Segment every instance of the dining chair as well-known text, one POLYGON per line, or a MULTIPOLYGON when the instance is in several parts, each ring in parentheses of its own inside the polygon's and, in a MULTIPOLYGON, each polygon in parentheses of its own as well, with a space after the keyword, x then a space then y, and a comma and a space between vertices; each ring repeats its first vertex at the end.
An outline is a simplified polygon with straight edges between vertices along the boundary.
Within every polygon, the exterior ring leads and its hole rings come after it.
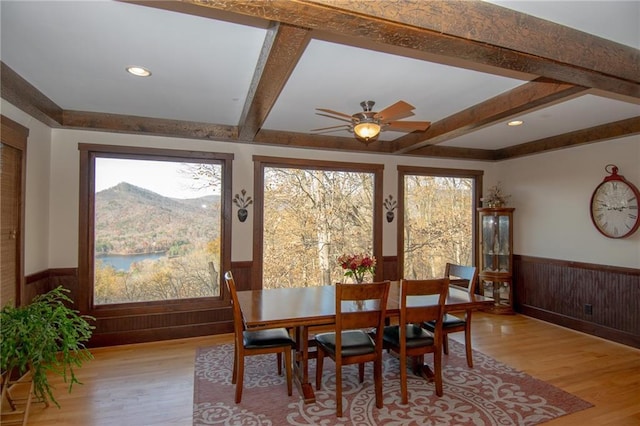
POLYGON ((235 402, 240 404, 242 396, 244 369, 244 358, 248 356, 273 353, 277 354, 278 374, 281 374, 282 353, 285 355, 285 365, 288 396, 292 396, 292 350, 294 342, 286 328, 278 328, 252 331, 245 329, 242 313, 238 301, 235 282, 232 274, 229 270, 225 275, 225 280, 230 294, 233 311, 234 331, 234 358, 232 378, 232 384, 236 384, 235 402))
POLYGON ((434 353, 434 377, 437 396, 443 396, 442 369, 442 321, 448 290, 449 281, 446 277, 441 279, 417 280, 401 280, 400 316, 398 324, 385 327, 383 333, 384 347, 398 354, 400 359, 401 400, 403 404, 408 404, 407 377, 407 357, 412 357, 414 373, 424 365, 424 354, 429 353, 434 353), (433 332, 428 332, 421 327, 421 323, 425 321, 435 321, 435 327, 433 332), (424 296, 433 296, 428 299, 424 296))
MULTIPOLYGON (((471 338, 471 327, 472 309, 467 309, 464 313, 464 317, 460 317, 452 314, 446 314, 443 323, 443 349, 445 354, 448 354, 448 334, 463 331, 465 334, 465 345, 467 365, 473 369, 473 364, 471 338)), ((445 269, 445 277, 450 278, 451 284, 460 287, 464 287, 471 294, 475 294, 478 281, 478 275, 477 268, 473 266, 465 266, 449 263, 447 263, 445 269)), ((432 321, 422 325, 428 330, 433 331, 436 324, 432 321)))
POLYGON ((316 376, 316 389, 321 390, 324 357, 328 356, 335 362, 336 376, 336 417, 342 417, 342 366, 352 364, 359 364, 359 379, 361 384, 364 379, 364 362, 373 362, 374 380, 376 403, 377 408, 383 408, 382 387, 382 353, 383 345, 382 338, 390 281, 354 284, 336 283, 335 288, 335 328, 333 332, 320 333, 315 336, 317 351, 316 376), (376 332, 373 338, 370 332, 373 328, 376 332))

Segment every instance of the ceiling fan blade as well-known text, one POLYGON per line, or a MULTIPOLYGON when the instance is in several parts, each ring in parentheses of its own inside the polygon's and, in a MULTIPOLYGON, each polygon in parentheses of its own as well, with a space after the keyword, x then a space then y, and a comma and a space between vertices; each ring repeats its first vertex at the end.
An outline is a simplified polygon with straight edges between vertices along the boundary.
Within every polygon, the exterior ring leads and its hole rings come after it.
POLYGON ((351 126, 345 125, 340 125, 336 126, 324 127, 322 128, 312 129, 309 131, 318 131, 330 129, 334 129, 341 128, 347 129, 351 126))
POLYGON ((414 116, 416 114, 412 113, 414 112, 408 111, 404 114, 398 115, 391 117, 387 119, 381 119, 380 121, 383 123, 387 123, 391 121, 395 121, 414 116))
POLYGON ((427 121, 390 121, 385 128, 385 130, 410 131, 421 130, 419 131, 424 131, 428 129, 431 123, 427 121))
POLYGON ((335 129, 327 130, 316 132, 313 133, 315 134, 322 134, 334 132, 343 131, 349 131, 349 128, 347 127, 343 129, 335 129))
POLYGON ((346 114, 328 109, 320 108, 316 108, 316 110, 331 114, 350 119, 352 118, 351 115, 346 114))
POLYGON ((404 101, 399 101, 394 104, 380 111, 375 116, 380 119, 385 121, 393 119, 399 116, 407 113, 411 111, 416 108, 404 101))
POLYGON ((320 113, 316 113, 316 115, 318 115, 328 117, 330 118, 339 120, 351 123, 352 121, 352 119, 350 119, 348 120, 340 117, 336 117, 331 115, 320 113))

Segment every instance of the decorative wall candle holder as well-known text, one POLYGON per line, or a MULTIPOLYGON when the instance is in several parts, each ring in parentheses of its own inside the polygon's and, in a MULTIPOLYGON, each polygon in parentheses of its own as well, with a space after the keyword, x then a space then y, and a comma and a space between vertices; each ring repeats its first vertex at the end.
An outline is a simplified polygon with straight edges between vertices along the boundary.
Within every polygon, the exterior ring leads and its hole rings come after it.
POLYGON ((396 209, 397 205, 397 201, 393 200, 393 196, 390 194, 388 198, 384 200, 384 201, 383 205, 387 211, 386 216, 387 222, 392 222, 394 218, 394 210, 396 209))
POLYGON ((240 194, 235 194, 234 199, 233 197, 233 202, 239 209, 237 213, 240 222, 245 222, 248 216, 248 212, 247 207, 254 203, 250 196, 246 196, 246 190, 242 189, 240 194))

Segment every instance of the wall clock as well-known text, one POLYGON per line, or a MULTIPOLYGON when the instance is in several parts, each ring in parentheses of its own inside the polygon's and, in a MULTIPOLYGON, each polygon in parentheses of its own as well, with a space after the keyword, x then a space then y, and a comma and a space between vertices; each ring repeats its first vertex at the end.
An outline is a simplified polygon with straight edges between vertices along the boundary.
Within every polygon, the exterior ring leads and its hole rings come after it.
POLYGON ((633 234, 640 226, 639 206, 640 192, 632 183, 626 180, 623 176, 618 174, 618 167, 609 163, 604 169, 611 175, 605 177, 603 181, 595 189, 591 198, 590 211, 592 221, 598 231, 609 238, 624 238, 633 234))

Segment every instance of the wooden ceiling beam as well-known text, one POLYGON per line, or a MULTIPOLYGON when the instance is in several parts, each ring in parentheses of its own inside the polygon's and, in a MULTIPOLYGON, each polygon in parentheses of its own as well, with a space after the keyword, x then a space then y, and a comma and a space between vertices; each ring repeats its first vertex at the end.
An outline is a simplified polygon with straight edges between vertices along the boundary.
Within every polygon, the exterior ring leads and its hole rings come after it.
POLYGON ((495 160, 495 156, 494 151, 490 150, 443 146, 439 145, 429 145, 413 151, 407 154, 416 156, 427 157, 449 158, 456 159, 478 160, 485 161, 491 161, 495 160))
POLYGON ((237 127, 233 126, 154 118, 80 111, 64 110, 63 115, 63 127, 68 128, 105 131, 110 132, 186 138, 191 139, 201 139, 217 141, 236 141, 238 134, 237 127))
POLYGON ((309 30, 284 24, 276 24, 268 31, 240 120, 239 127, 239 139, 243 141, 251 141, 262 126, 291 73, 297 64, 309 41, 309 30))
POLYGON ((342 137, 323 135, 310 135, 302 133, 268 130, 262 129, 256 136, 254 142, 266 145, 283 146, 290 146, 300 148, 309 148, 321 150, 325 149, 334 150, 341 150, 351 152, 376 153, 386 154, 390 153, 391 147, 388 141, 377 141, 369 143, 368 145, 353 138, 342 137))
POLYGON ((18 74, 3 62, 0 62, 1 97, 23 111, 45 124, 51 127, 60 127, 62 123, 62 117, 63 111, 61 107, 56 104, 18 74))
POLYGON ((640 134, 640 116, 635 117, 568 133, 525 143, 501 149, 494 151, 494 160, 502 160, 534 154, 546 151, 571 147, 591 143, 600 142, 612 139, 640 134))
POLYGON ((640 53, 637 49, 543 19, 504 7, 482 1, 455 0, 439 1, 412 0, 396 2, 348 0, 298 0, 302 3, 313 3, 335 8, 347 13, 353 13, 391 21, 444 35, 472 41, 544 59, 638 83, 640 79, 640 53))
POLYGON ((469 133, 477 129, 505 119, 514 115, 522 113, 585 92, 586 88, 542 78, 540 78, 461 111, 432 124, 425 132, 414 132, 394 140, 394 153, 405 153, 430 145, 434 145, 469 133))
MULTIPOLYGON (((640 51, 635 49, 576 30, 483 2, 457 1, 404 1, 400 2, 345 0, 183 0, 183 2, 207 8, 275 21, 349 37, 353 39, 438 55, 510 71, 523 72, 577 85, 633 97, 640 98, 640 51)), ((170 3, 161 2, 164 8, 171 8, 170 3)), ((147 2, 152 8, 155 2, 147 2)))

